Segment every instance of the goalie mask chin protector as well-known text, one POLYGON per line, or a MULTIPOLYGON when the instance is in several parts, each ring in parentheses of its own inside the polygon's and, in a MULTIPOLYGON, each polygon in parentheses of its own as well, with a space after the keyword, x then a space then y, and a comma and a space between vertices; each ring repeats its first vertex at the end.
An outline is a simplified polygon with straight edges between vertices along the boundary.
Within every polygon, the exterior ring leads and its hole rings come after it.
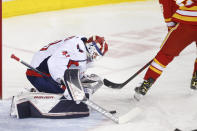
POLYGON ((108 50, 108 46, 104 39, 104 37, 97 36, 93 36, 89 38, 86 44, 87 53, 90 60, 91 61, 97 60, 103 56, 105 55, 105 54, 108 50))

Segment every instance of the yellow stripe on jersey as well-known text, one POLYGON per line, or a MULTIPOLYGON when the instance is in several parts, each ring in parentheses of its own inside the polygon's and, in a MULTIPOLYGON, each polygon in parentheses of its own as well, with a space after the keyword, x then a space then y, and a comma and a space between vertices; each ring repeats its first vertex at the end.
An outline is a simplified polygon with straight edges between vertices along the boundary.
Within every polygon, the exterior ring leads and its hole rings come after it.
POLYGON ((162 71, 159 70, 150 65, 150 67, 149 68, 160 75, 161 75, 162 71))
POLYGON ((169 18, 165 19, 165 22, 171 22, 172 20, 172 18, 169 18))
POLYGON ((180 15, 176 13, 172 16, 175 18, 177 18, 177 19, 186 21, 191 22, 197 22, 197 17, 192 17, 180 15))
POLYGON ((197 58, 195 62, 197 63, 197 58))
POLYGON ((178 8, 181 10, 193 11, 197 11, 197 6, 189 7, 190 8, 182 6, 178 8))
POLYGON ((162 64, 155 58, 154 57, 154 62, 161 66, 161 67, 165 68, 166 66, 162 64))

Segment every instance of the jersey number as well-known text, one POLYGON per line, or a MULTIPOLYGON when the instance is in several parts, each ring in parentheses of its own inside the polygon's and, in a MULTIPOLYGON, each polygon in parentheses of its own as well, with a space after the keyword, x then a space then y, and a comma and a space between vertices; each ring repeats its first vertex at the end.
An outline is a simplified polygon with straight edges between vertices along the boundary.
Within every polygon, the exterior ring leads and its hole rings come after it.
MULTIPOLYGON (((54 45, 62 41, 63 40, 59 40, 57 41, 56 41, 45 46, 41 49, 39 50, 41 51, 45 51, 52 45, 54 45)), ((72 36, 67 38, 63 41, 66 41, 73 38, 75 36, 72 36)))
POLYGON ((39 50, 42 51, 46 51, 50 46, 58 43, 62 41, 63 40, 58 40, 60 41, 56 41, 45 46, 41 49, 39 50))

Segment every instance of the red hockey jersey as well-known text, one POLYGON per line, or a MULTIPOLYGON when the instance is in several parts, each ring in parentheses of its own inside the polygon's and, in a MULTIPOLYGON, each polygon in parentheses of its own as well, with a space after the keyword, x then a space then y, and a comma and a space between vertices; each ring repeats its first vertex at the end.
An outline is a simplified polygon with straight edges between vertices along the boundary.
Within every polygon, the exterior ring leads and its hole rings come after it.
POLYGON ((162 4, 163 8, 163 13, 165 21, 169 27, 172 23, 172 21, 182 23, 197 25, 197 0, 159 0, 160 4, 162 4))

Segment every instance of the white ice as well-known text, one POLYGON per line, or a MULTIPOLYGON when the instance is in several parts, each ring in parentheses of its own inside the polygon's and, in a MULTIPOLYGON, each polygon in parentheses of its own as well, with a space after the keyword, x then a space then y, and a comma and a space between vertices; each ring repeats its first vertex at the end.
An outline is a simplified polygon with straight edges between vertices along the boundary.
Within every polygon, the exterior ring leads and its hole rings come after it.
POLYGON ((130 120, 129 123, 119 125, 114 123, 93 110, 89 118, 62 120, 40 119, 18 119, 9 117, 10 102, 10 98, 20 92, 26 87, 31 87, 25 76, 26 67, 10 58, 11 54, 13 53, 24 61, 30 63, 33 53, 50 42, 61 39, 67 36, 78 35, 82 35, 86 36, 97 35, 104 36, 109 45, 109 53, 102 59, 96 63, 94 68, 88 70, 88 73, 95 73, 116 83, 120 83, 126 80, 156 55, 167 32, 166 26, 163 20, 162 13, 159 5, 157 1, 148 1, 146 2, 124 3, 89 7, 74 9, 56 11, 20 16, 3 19, 3 99, 0 103, 0 130, 19 131, 39 131, 43 130, 50 131, 62 131, 66 130, 71 131, 145 131, 172 131, 176 128, 180 128, 184 131, 188 131, 193 129, 197 129, 197 92, 191 92, 190 87, 190 81, 192 76, 193 66, 196 56, 196 47, 194 43, 187 47, 166 69, 158 80, 153 86, 145 98, 136 105, 132 99, 134 93, 133 89, 142 81, 145 71, 139 75, 122 89, 118 90, 111 89, 104 86, 91 98, 94 102, 102 106, 108 110, 117 110, 118 115, 122 115, 136 106, 140 107, 142 110, 141 114, 130 120))

